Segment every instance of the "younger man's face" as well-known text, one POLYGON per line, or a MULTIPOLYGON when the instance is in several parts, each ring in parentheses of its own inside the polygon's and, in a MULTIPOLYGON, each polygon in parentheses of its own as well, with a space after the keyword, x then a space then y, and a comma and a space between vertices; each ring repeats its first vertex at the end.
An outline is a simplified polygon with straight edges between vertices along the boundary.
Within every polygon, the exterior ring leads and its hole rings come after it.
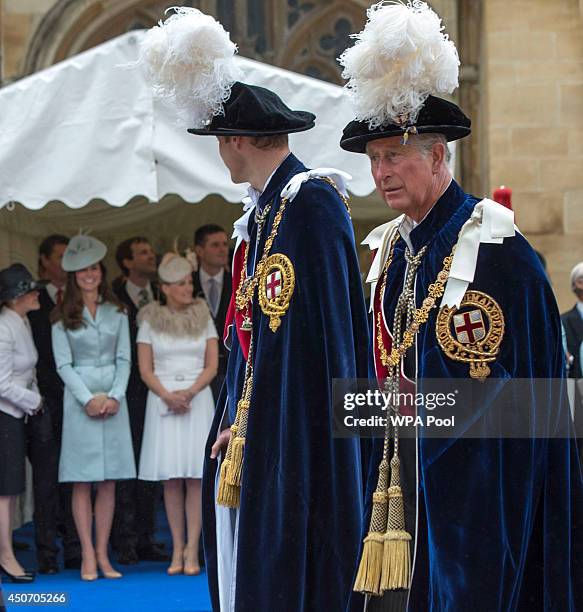
POLYGON ((155 277, 157 272, 156 265, 156 255, 151 245, 147 242, 138 242, 131 245, 132 255, 132 259, 128 260, 126 259, 124 263, 128 269, 144 276, 155 277))
POLYGON ((221 159, 229 171, 231 176, 231 180, 236 184, 248 182, 247 173, 247 161, 246 156, 242 148, 242 137, 234 136, 230 137, 218 136, 219 152, 221 159))
POLYGON ((49 280, 59 286, 66 282, 67 274, 62 268, 61 262, 67 245, 63 244, 55 244, 49 256, 47 257, 43 255, 40 256, 42 266, 46 280, 49 280))
POLYGON ((205 240, 203 246, 196 246, 195 250, 198 257, 202 264, 212 267, 224 267, 228 264, 229 243, 228 238, 225 232, 217 232, 208 235, 205 240))

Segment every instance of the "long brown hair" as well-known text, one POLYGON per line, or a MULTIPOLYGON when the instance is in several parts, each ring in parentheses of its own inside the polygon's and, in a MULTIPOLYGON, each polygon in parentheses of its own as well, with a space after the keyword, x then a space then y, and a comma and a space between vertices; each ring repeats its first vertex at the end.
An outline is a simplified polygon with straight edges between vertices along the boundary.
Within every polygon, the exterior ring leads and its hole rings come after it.
MULTIPOLYGON (((86 325, 83 319, 83 312, 84 304, 82 293, 77 284, 75 277, 75 272, 68 272, 66 285, 64 290, 62 303, 56 306, 51 313, 51 322, 55 323, 62 320, 65 328, 73 330, 78 329, 86 325)), ((125 312, 126 308, 111 290, 107 282, 107 271, 103 262, 99 262, 102 274, 102 278, 98 288, 98 295, 100 299, 100 303, 108 302, 118 307, 119 312, 125 312)))

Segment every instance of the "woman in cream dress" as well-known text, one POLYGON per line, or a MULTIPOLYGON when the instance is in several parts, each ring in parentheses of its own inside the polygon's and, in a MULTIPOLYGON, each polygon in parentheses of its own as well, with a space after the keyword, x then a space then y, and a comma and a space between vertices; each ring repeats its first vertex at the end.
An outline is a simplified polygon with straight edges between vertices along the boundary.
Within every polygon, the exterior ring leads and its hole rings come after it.
POLYGON ((201 481, 206 440, 213 419, 214 405, 209 384, 217 373, 218 349, 217 334, 206 302, 201 299, 193 299, 192 266, 187 260, 174 254, 167 254, 159 267, 160 288, 167 304, 154 302, 143 308, 138 315, 138 357, 141 376, 149 390, 143 440, 140 458, 139 479, 163 482, 165 505, 173 541, 173 554, 168 573, 194 575, 199 573, 198 548, 201 529, 201 481), (185 515, 187 534, 185 538, 185 515))

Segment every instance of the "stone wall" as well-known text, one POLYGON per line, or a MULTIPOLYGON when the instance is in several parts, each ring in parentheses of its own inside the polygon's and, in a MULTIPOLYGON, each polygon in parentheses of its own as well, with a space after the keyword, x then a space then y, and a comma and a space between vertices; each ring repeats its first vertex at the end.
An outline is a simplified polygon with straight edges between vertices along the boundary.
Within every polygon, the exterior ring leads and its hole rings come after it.
POLYGON ((486 0, 484 8, 484 44, 485 114, 489 167, 489 189, 504 184, 513 188, 513 203, 519 227, 532 243, 547 259, 550 276, 562 311, 571 305, 573 300, 568 280, 571 267, 583 259, 583 11, 579 0, 486 0))

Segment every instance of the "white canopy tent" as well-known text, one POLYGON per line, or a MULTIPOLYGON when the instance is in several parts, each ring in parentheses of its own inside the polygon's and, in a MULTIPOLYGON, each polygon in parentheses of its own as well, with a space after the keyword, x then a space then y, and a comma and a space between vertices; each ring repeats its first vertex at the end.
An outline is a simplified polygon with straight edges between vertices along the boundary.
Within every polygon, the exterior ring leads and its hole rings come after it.
MULTIPOLYGON (((219 157, 215 138, 193 136, 177 125, 171 111, 153 98, 151 88, 138 68, 127 66, 136 60, 141 32, 130 32, 0 90, 0 267, 17 260, 34 266, 37 245, 42 237, 55 231, 72 234, 81 227, 92 231, 111 247, 118 241, 138 233, 148 236, 158 249, 167 248, 178 235, 184 244, 190 242, 195 226, 214 221, 228 228, 242 210, 237 203, 245 193, 245 186, 233 184, 219 157)), ((362 233, 388 216, 385 208, 375 196, 367 158, 340 150, 338 143, 342 128, 352 117, 350 106, 340 87, 251 60, 238 58, 247 82, 265 86, 277 92, 291 108, 310 110, 317 115, 316 129, 290 137, 292 150, 310 167, 336 167, 351 173, 352 217, 362 233)))

